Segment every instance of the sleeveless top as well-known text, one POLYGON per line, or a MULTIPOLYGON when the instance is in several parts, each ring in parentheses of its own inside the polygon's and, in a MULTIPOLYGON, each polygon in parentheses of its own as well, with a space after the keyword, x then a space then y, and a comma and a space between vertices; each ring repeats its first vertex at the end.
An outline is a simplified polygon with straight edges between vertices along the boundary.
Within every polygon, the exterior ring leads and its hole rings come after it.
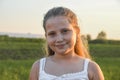
POLYGON ((60 76, 57 76, 46 73, 44 70, 46 59, 47 58, 42 58, 41 60, 40 58, 40 63, 39 76, 39 80, 89 80, 88 75, 88 70, 87 72, 88 68, 89 59, 85 59, 84 63, 84 67, 83 71, 78 72, 74 73, 70 73, 64 74, 60 76))

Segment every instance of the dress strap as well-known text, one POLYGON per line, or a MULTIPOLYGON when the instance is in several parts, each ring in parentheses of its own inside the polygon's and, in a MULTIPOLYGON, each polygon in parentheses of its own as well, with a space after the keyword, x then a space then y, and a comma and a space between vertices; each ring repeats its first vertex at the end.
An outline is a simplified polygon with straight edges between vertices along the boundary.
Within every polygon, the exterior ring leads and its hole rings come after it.
POLYGON ((84 66, 84 70, 86 73, 88 69, 88 65, 90 60, 89 59, 85 59, 84 66))
POLYGON ((40 74, 42 70, 43 71, 45 66, 46 58, 42 58, 41 60, 40 58, 40 70, 39 68, 40 72, 39 70, 40 74))

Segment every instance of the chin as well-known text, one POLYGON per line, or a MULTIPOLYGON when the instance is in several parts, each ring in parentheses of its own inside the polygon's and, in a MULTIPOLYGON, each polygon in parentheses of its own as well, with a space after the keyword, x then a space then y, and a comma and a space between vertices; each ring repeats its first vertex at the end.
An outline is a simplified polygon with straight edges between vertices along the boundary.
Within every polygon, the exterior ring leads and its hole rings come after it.
POLYGON ((67 51, 57 51, 56 54, 64 55, 67 54, 67 51))

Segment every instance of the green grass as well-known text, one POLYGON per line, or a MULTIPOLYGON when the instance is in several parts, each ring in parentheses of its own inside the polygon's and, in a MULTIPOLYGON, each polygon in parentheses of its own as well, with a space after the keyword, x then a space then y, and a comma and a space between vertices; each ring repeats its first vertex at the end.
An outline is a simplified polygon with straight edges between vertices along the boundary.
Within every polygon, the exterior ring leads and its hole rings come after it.
POLYGON ((120 66, 120 45, 116 44, 92 44, 88 45, 90 46, 90 52, 93 58, 93 60, 95 60, 100 66, 104 74, 105 78, 105 80, 120 80, 120 68, 119 70, 120 66))
POLYGON ((32 62, 33 64, 34 60, 3 60, 1 61, 0 62, 0 80, 28 80, 30 69, 32 65, 32 62))
POLYGON ((31 41, 26 42, 28 41, 24 42, 26 41, 19 41, 21 42, 17 41, 13 42, 15 41, 7 41, 9 42, 5 41, 0 41, 0 60, 11 59, 16 59, 14 60, 19 59, 31 59, 40 58, 40 57, 45 55, 44 52, 45 54, 45 49, 44 45, 45 47, 45 42, 41 41, 33 41, 35 42, 31 41))
POLYGON ((100 66, 104 74, 105 78, 105 80, 120 80, 120 68, 119 70, 120 66, 120 58, 96 58, 95 60, 100 66))
POLYGON ((103 57, 101 58, 106 57, 104 58, 108 57, 115 58, 120 58, 120 45, 114 44, 91 44, 89 45, 90 47, 90 52, 93 57, 103 57))

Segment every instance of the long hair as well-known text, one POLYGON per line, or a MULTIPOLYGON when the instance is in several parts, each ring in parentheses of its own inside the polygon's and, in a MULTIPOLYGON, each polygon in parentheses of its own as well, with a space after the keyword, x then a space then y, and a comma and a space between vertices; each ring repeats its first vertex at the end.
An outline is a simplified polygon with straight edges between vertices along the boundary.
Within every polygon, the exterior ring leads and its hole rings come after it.
MULTIPOLYGON (((43 27, 46 33, 46 27, 45 29, 46 23, 46 22, 49 18, 59 16, 65 16, 68 20, 71 25, 72 23, 73 28, 77 31, 76 42, 75 47, 74 45, 74 50, 76 54, 82 57, 88 58, 91 59, 90 55, 85 47, 82 42, 80 34, 80 30, 78 25, 77 18, 76 14, 71 11, 70 9, 62 7, 55 7, 51 9, 45 14, 43 21, 43 27)), ((54 55, 55 53, 49 46, 48 44, 47 46, 48 52, 48 56, 54 55)))

